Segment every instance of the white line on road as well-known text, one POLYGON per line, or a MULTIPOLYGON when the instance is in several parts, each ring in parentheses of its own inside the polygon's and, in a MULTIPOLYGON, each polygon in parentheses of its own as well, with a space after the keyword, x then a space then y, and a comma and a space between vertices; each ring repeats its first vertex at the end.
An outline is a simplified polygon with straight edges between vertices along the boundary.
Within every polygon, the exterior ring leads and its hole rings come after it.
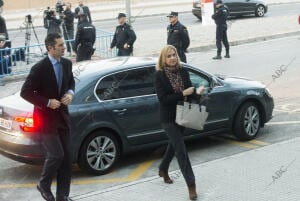
POLYGON ((300 124, 300 121, 284 121, 280 122, 273 122, 265 123, 268 125, 277 125, 292 124, 300 124))

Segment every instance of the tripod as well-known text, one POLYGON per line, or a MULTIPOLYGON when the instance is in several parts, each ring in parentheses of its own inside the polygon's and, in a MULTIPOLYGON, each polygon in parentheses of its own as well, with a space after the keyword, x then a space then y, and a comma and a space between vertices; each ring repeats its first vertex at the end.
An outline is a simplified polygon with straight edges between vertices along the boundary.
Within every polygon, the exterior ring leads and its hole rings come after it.
MULTIPOLYGON (((26 15, 28 16, 25 16, 26 33, 25 34, 25 47, 27 54, 27 56, 26 63, 29 64, 29 59, 30 49, 29 45, 30 47, 31 33, 31 29, 32 29, 36 39, 39 45, 40 43, 36 33, 35 29, 32 22, 32 16, 30 15, 26 15)), ((42 54, 43 56, 43 51, 40 45, 39 47, 42 54)))

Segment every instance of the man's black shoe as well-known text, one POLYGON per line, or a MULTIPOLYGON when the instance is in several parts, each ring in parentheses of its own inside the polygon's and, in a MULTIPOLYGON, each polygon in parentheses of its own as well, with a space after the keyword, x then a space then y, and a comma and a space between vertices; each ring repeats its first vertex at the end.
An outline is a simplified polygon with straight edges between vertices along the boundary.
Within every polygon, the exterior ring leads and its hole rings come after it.
POLYGON ((222 56, 218 55, 214 57, 211 59, 218 60, 222 59, 222 56))
POLYGON ((42 197, 47 201, 55 201, 55 199, 53 195, 50 190, 48 191, 47 191, 44 189, 38 184, 37 186, 37 190, 41 193, 42 197))
POLYGON ((73 201, 70 197, 64 196, 62 197, 58 196, 60 197, 56 197, 56 201, 73 201))
POLYGON ((228 58, 230 58, 230 56, 231 55, 227 54, 223 57, 228 58))

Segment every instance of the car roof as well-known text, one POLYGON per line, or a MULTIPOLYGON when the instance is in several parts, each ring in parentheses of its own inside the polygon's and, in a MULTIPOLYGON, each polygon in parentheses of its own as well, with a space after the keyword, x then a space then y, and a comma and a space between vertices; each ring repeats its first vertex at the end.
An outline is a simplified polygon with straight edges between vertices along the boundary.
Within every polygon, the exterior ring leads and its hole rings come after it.
POLYGON ((157 62, 157 58, 149 57, 114 57, 114 58, 102 60, 87 61, 76 63, 73 67, 73 71, 74 77, 78 78, 76 79, 90 78, 104 74, 109 73, 111 73, 115 71, 125 70, 141 66, 155 65, 157 62))

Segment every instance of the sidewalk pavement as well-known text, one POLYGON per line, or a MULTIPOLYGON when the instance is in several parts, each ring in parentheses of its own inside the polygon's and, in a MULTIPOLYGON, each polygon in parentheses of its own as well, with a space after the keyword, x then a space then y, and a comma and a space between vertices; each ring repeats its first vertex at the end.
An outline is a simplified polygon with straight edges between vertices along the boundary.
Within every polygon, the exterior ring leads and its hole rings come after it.
MULTIPOLYGON (((300 173, 299 169, 300 165, 300 146, 299 148, 300 138, 294 138, 294 139, 235 155, 201 164, 193 167, 196 178, 197 189, 199 196, 198 201, 299 201, 300 197, 300 173)), ((71 194, 74 200, 91 201, 97 201, 101 200, 110 201, 115 201, 119 200, 126 201, 180 201, 189 200, 187 188, 182 175, 178 170, 170 174, 175 183, 170 185, 164 184, 162 178, 156 176, 131 183, 97 191, 84 193, 77 186, 73 186, 71 194)))

